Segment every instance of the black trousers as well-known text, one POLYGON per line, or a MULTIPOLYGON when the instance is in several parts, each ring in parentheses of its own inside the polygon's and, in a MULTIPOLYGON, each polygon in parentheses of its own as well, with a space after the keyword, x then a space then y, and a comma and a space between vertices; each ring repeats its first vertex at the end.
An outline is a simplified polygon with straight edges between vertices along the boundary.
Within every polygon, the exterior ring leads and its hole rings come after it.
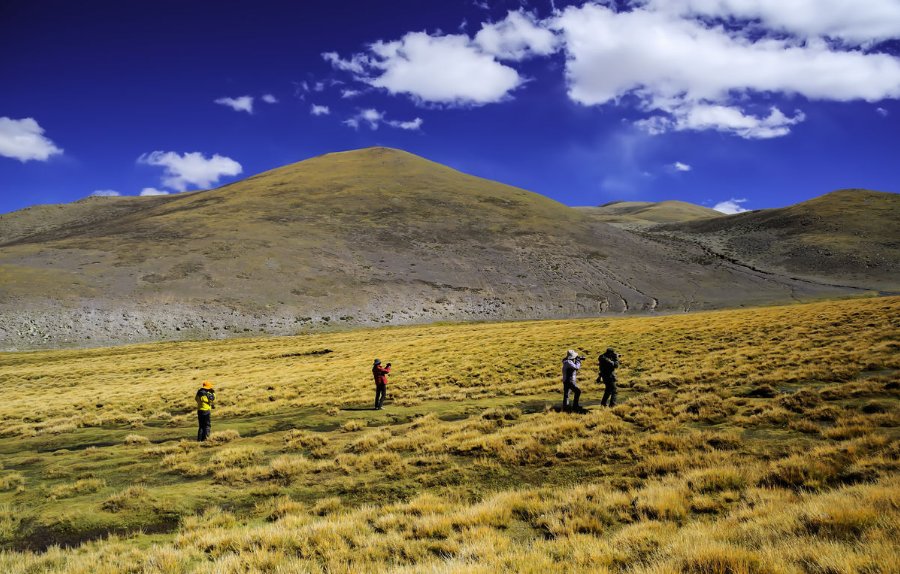
POLYGON ((601 402, 602 406, 608 406, 612 407, 616 405, 617 397, 617 390, 616 379, 604 380, 605 390, 601 402))
POLYGON ((573 395, 573 400, 572 404, 573 408, 579 408, 579 401, 581 393, 581 389, 577 385, 576 383, 564 383, 563 394, 563 407, 565 408, 569 406, 569 395, 571 391, 573 395))
POLYGON ((375 408, 381 408, 385 399, 386 393, 386 384, 376 383, 375 402, 375 408))
POLYGON ((198 430, 197 441, 204 441, 208 439, 211 431, 211 411, 198 411, 198 430))

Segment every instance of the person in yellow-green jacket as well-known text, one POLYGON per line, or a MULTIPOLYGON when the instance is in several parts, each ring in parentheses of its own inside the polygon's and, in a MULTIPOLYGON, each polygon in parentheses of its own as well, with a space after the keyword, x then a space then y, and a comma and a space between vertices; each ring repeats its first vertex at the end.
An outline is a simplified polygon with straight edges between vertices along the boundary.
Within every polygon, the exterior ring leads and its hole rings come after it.
POLYGON ((215 392, 211 381, 204 381, 195 396, 198 410, 198 422, 199 426, 197 440, 204 441, 208 439, 211 431, 211 410, 215 408, 215 392))

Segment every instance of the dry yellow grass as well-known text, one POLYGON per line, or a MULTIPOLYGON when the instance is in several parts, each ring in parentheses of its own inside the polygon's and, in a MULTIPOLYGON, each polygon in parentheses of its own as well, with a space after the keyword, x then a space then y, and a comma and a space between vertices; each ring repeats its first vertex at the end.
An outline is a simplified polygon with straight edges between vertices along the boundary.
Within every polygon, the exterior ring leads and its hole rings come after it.
POLYGON ((431 326, 278 338, 0 355, 0 454, 0 572, 492 572, 779 573, 900 571, 900 440, 900 352, 900 297, 661 317, 431 326), (588 361, 581 378, 590 410, 586 415, 559 414, 559 361, 567 348, 581 349, 593 357, 610 345, 623 353, 619 407, 597 408, 596 363, 588 361), (213 441, 194 443, 193 393, 201 380, 215 381, 219 404, 213 416, 213 441), (375 355, 394 364, 386 410, 373 412, 369 367, 375 355))

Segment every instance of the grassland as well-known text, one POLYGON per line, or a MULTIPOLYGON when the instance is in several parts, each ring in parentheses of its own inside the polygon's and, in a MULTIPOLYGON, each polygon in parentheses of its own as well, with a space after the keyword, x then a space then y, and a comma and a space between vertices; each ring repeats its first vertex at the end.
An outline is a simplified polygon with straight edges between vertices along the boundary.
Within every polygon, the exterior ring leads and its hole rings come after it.
POLYGON ((900 297, 655 317, 403 327, 279 338, 160 344, 88 350, 0 354, 0 572, 176 573, 181 572, 441 572, 830 573, 900 572, 900 402, 900 297), (609 345, 623 354, 619 407, 602 409, 594 362, 582 373, 589 414, 557 413, 559 361, 568 347, 594 357, 609 345), (215 382, 219 398, 210 443, 196 444, 192 393, 206 378, 215 382), (375 356, 395 364, 385 411, 372 411, 369 366, 375 356))

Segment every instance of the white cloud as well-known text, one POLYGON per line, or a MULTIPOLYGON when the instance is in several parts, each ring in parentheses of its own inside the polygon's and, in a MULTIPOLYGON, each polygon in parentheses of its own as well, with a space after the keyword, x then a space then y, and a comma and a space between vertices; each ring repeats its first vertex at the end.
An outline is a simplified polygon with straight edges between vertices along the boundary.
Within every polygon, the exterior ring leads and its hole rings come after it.
POLYGON ((139 196, 149 196, 168 195, 170 192, 152 187, 146 187, 141 190, 139 196))
POLYGON ((24 163, 31 160, 46 161, 53 155, 62 154, 63 150, 57 147, 52 140, 43 135, 45 130, 31 117, 18 120, 7 117, 0 117, 0 156, 10 157, 24 163))
POLYGON ((747 202, 747 199, 739 199, 731 198, 731 199, 717 203, 713 208, 715 210, 725 214, 734 214, 749 211, 743 207, 740 204, 747 202))
POLYGON ((888 110, 884 108, 880 107, 879 107, 875 109, 876 113, 883 117, 887 117, 889 114, 888 110))
POLYGON ((675 171, 682 172, 687 172, 692 170, 692 166, 688 164, 683 163, 677 160, 672 166, 675 171))
POLYGON ((329 106, 312 104, 311 106, 310 113, 315 116, 319 116, 326 115, 330 114, 330 110, 329 106))
POLYGON ((414 119, 409 121, 403 121, 391 120, 386 122, 389 126, 394 127, 399 129, 415 131, 420 129, 423 123, 422 119, 418 117, 414 119))
POLYGON ((873 101, 900 96, 900 59, 884 54, 841 50, 819 40, 803 42, 788 38, 750 37, 741 29, 736 30, 681 17, 676 12, 639 9, 620 13, 593 3, 578 8, 569 7, 548 23, 564 36, 567 59, 566 71, 570 98, 584 105, 599 105, 622 101, 625 96, 636 97, 642 110, 667 113, 645 120, 638 125, 653 133, 674 129, 717 129, 750 138, 775 137, 789 133, 791 125, 803 120, 801 112, 789 118, 775 107, 767 117, 757 117, 741 107, 741 97, 753 94, 798 94, 810 99, 841 101, 860 100, 873 101))
POLYGON ((357 119, 368 124, 370 129, 374 130, 378 129, 378 126, 384 117, 384 113, 374 109, 364 109, 358 114, 357 119))
POLYGON ((406 130, 416 130, 420 129, 423 123, 422 119, 418 117, 412 120, 407 121, 393 120, 387 120, 384 112, 374 109, 363 109, 356 115, 342 122, 344 124, 354 129, 358 129, 362 125, 367 125, 372 130, 377 130, 381 124, 396 128, 406 130))
POLYGON ((178 191, 185 191, 189 185, 205 188, 217 182, 221 177, 239 175, 242 171, 242 166, 230 158, 216 154, 207 159, 201 152, 186 153, 181 155, 175 152, 154 151, 148 154, 142 154, 137 161, 143 164, 164 167, 164 176, 161 181, 164 186, 178 191))
POLYGON ((279 100, 272 94, 268 94, 261 95, 261 100, 266 103, 271 104, 279 103, 278 102, 279 100))
POLYGON ((322 54, 336 69, 352 73, 356 79, 375 87, 382 88, 393 94, 406 94, 418 101, 451 105, 482 105, 503 100, 513 90, 522 84, 523 80, 514 69, 498 62, 493 56, 485 53, 465 35, 446 35, 430 36, 423 32, 410 32, 397 41, 387 42, 378 41, 370 45, 368 54, 355 54, 348 60, 341 60, 335 52, 322 54))
POLYGON ((353 89, 348 89, 341 90, 341 97, 346 99, 355 97, 361 94, 361 91, 353 89))
POLYGON ((520 10, 521 11, 510 11, 505 19, 497 23, 485 23, 475 36, 474 41, 485 53, 493 55, 499 59, 519 61, 536 55, 545 56, 554 53, 557 49, 557 38, 551 31, 541 27, 533 15, 520 10))
POLYGON ((641 0, 645 4, 655 10, 687 16, 700 16, 760 22, 766 28, 785 32, 807 38, 824 36, 839 39, 855 45, 860 45, 900 37, 900 3, 896 0, 868 0, 862 1, 840 0, 641 0))
POLYGON ((714 130, 733 134, 746 139, 767 139, 787 135, 790 131, 790 127, 804 120, 806 116, 798 110, 793 117, 786 116, 776 107, 771 108, 768 116, 760 117, 745 113, 738 108, 719 105, 697 104, 686 104, 674 110, 672 116, 656 116, 635 122, 636 126, 652 134, 659 134, 670 130, 681 131, 693 131, 714 130))
POLYGON ((229 107, 236 111, 243 111, 252 114, 253 112, 253 102, 254 98, 251 96, 241 96, 236 98, 224 97, 214 100, 215 103, 229 107))
POLYGON ((341 59, 338 52, 325 52, 321 54, 324 60, 332 65, 336 69, 358 75, 362 75, 366 73, 369 62, 368 57, 364 54, 355 54, 348 60, 341 59))
POLYGON ((91 196, 96 197, 112 197, 121 196, 121 193, 117 191, 109 189, 102 190, 97 190, 92 193, 91 196))

